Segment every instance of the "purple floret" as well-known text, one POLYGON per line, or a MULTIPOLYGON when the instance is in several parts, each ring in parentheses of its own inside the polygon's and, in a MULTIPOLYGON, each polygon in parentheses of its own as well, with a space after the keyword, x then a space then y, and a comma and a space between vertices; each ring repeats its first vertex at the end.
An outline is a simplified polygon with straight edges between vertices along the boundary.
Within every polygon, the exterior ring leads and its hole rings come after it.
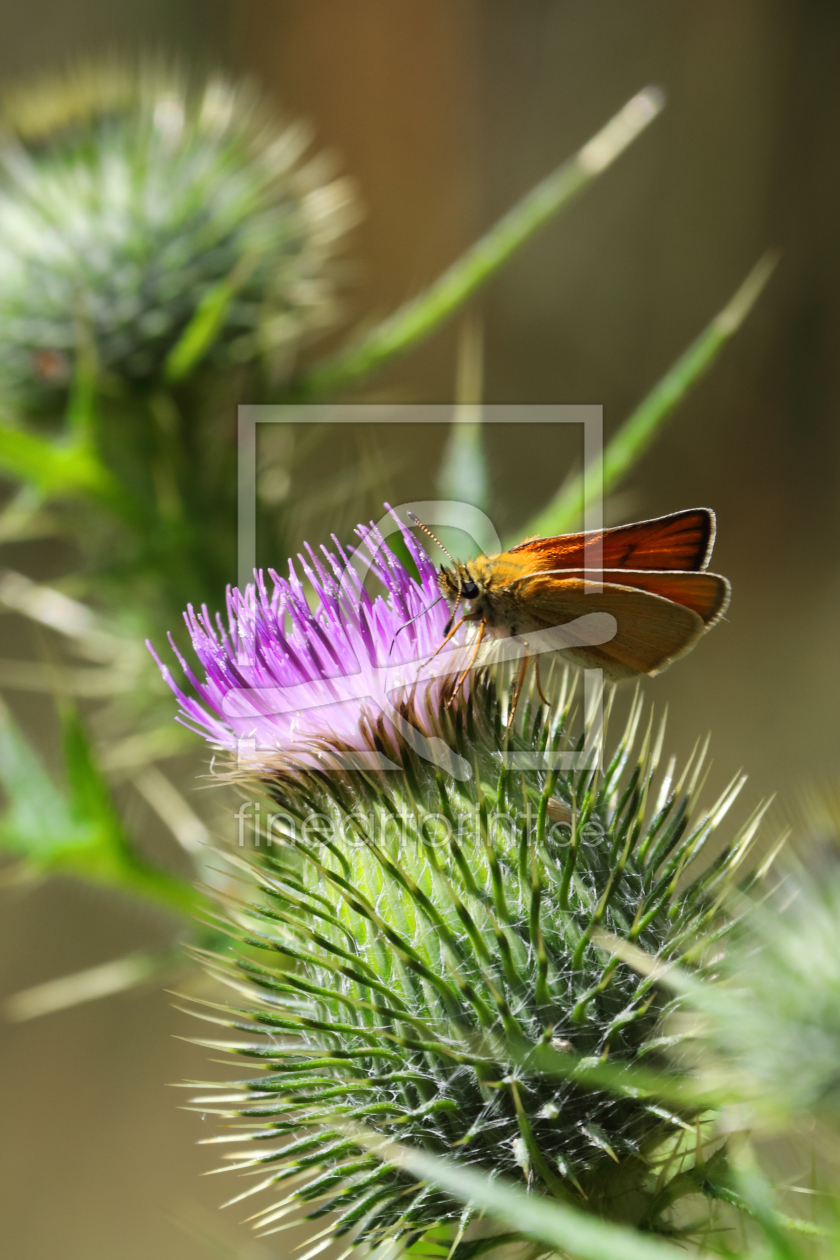
POLYGON ((400 721, 393 708, 410 702, 412 723, 426 731, 425 714, 438 711, 451 687, 453 672, 462 662, 465 653, 446 651, 430 662, 443 638, 450 609, 440 597, 435 567, 404 525, 399 529, 420 576, 419 584, 386 545, 374 524, 356 529, 362 544, 349 555, 333 536, 334 553, 322 546, 320 558, 307 543, 298 568, 311 585, 315 598, 310 602, 293 561, 286 579, 269 569, 270 591, 261 571, 244 591, 228 589, 226 624, 203 607, 200 613, 189 606, 185 618, 201 669, 196 674, 173 646, 193 695, 180 686, 156 656, 164 678, 179 700, 179 720, 221 749, 260 763, 260 752, 307 758, 307 750, 324 745, 362 751, 371 748, 370 732, 378 725, 390 738, 400 721), (368 571, 383 585, 385 594, 370 595, 361 581, 368 571))

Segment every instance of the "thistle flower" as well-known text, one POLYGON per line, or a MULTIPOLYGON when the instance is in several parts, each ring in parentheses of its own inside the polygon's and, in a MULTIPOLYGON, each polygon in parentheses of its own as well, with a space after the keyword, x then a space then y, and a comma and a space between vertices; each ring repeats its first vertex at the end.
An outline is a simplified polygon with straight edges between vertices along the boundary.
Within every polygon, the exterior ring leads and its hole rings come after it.
POLYGON ((210 361, 231 363, 259 358, 286 364, 302 339, 336 317, 336 292, 329 265, 354 214, 348 182, 332 178, 322 159, 301 163, 309 138, 301 125, 276 126, 252 92, 215 78, 194 89, 179 74, 152 66, 137 70, 107 65, 85 69, 8 96, 0 113, 5 139, 0 148, 0 373, 5 391, 45 399, 70 382, 79 350, 94 355, 100 369, 130 382, 147 382, 179 367, 168 359, 188 328, 211 341, 210 361))
MULTIPOLYGON (((304 765, 385 767, 400 764, 406 740, 419 747, 418 731, 435 742, 423 746, 441 752, 437 731, 444 702, 451 699, 452 681, 468 658, 459 639, 437 664, 431 660, 443 638, 448 611, 439 596, 435 567, 406 528, 400 533, 417 571, 419 582, 386 546, 376 526, 359 527, 361 547, 350 555, 335 538, 335 553, 321 547, 321 559, 310 546, 298 559, 301 572, 316 593, 317 606, 313 612, 293 562, 287 580, 270 570, 271 592, 260 573, 255 586, 228 592, 228 625, 190 607, 185 617, 192 643, 206 678, 201 682, 181 657, 180 662, 197 698, 184 693, 163 665, 164 675, 180 701, 181 720, 227 752, 236 752, 243 767, 284 776, 304 765), (371 597, 362 580, 368 572, 380 582, 385 594, 371 597)), ((460 768, 445 749, 449 770, 460 768)))
POLYGON ((248 769, 271 812, 253 847, 229 856, 245 883, 242 900, 222 903, 222 924, 240 947, 204 961, 241 996, 236 1007, 218 1006, 209 1019, 248 1034, 235 1042, 202 1042, 256 1063, 258 1072, 195 1099, 196 1108, 247 1121, 213 1142, 235 1143, 234 1166, 262 1176, 244 1193, 274 1192, 255 1220, 265 1232, 281 1229, 300 1213, 328 1222, 314 1233, 311 1256, 333 1238, 400 1249, 440 1226, 454 1253, 465 1256, 505 1241, 453 1200, 382 1161, 353 1126, 445 1153, 583 1208, 655 1231, 672 1229, 674 1200, 709 1183, 708 1140, 694 1104, 662 1106, 625 1074, 640 1062, 656 1064, 663 1001, 652 984, 600 948, 601 928, 660 958, 696 964, 698 943, 719 924, 719 903, 755 831, 748 825, 705 867, 700 854, 741 788, 737 780, 711 809, 691 820, 703 755, 675 783, 673 763, 659 776, 661 741, 649 726, 634 757, 642 706, 635 700, 623 735, 603 768, 579 752, 598 743, 592 717, 576 735, 570 679, 560 682, 548 709, 532 693, 520 703, 514 730, 506 728, 506 685, 491 670, 473 674, 460 692, 425 679, 423 654, 443 632, 431 566, 406 535, 419 584, 370 528, 359 531, 387 593, 375 600, 353 581, 338 594, 348 557, 301 561, 319 602, 311 611, 296 577, 230 597, 228 629, 212 630, 208 615, 188 617, 204 679, 188 674, 198 699, 177 688, 183 716, 224 749, 251 734, 248 769), (399 724, 371 710, 364 681, 388 652, 400 653, 399 724), (317 710, 254 712, 254 684, 260 689, 288 683, 325 702, 317 710), (406 732, 409 727, 450 745, 452 766, 441 765, 406 732), (342 755, 347 746, 381 755, 395 768, 357 768, 342 755))

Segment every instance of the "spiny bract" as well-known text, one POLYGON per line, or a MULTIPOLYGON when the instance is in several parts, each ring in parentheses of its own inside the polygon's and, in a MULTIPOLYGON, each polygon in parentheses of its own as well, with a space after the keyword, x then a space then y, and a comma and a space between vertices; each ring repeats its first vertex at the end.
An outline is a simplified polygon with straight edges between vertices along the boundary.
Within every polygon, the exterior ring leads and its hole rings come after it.
POLYGON ((78 352, 85 351, 99 370, 133 383, 158 379, 185 330, 212 341, 211 360, 237 362, 261 358, 281 371, 304 336, 332 321, 336 312, 335 278, 329 264, 355 214, 349 182, 333 178, 323 160, 301 161, 310 137, 301 125, 277 126, 253 93, 216 78, 197 86, 165 67, 105 65, 85 68, 7 96, 0 112, 5 137, 0 147, 0 379, 5 392, 44 402, 73 379, 78 352))
POLYGON ((566 683, 549 712, 532 696, 518 712, 515 734, 504 730, 507 691, 494 677, 472 679, 470 699, 440 709, 437 733, 471 765, 472 775, 459 781, 423 762, 393 731, 373 743, 400 771, 374 775, 347 770, 339 754, 319 753, 321 769, 299 766, 292 776, 262 776, 264 822, 234 862, 251 892, 227 904, 222 922, 240 944, 227 957, 207 958, 212 971, 248 997, 243 1009, 222 1007, 206 1017, 249 1034, 241 1042, 204 1042, 258 1063, 259 1074, 194 1100, 197 1108, 248 1121, 217 1141, 253 1144, 231 1156, 235 1166, 259 1174, 246 1193, 276 1191, 255 1220, 266 1232, 283 1228, 301 1212, 330 1221, 314 1235, 311 1255, 334 1235, 356 1244, 406 1246, 438 1225, 463 1257, 487 1248, 492 1230, 441 1192, 395 1170, 354 1139, 354 1125, 456 1158, 590 1210, 658 1232, 672 1228, 668 1210, 679 1196, 708 1187, 707 1138, 695 1107, 662 1107, 621 1072, 636 1063, 656 1065, 663 1001, 650 980, 639 977, 604 948, 603 930, 635 943, 656 958, 697 961, 697 942, 720 930, 719 903, 756 830, 753 819, 710 865, 697 859, 737 793, 738 780, 708 813, 690 821, 702 755, 675 785, 672 763, 660 778, 650 727, 631 765, 641 706, 635 702, 623 737, 604 771, 579 763, 586 736, 576 738, 566 683), (561 769, 539 768, 563 752, 579 758, 561 769))

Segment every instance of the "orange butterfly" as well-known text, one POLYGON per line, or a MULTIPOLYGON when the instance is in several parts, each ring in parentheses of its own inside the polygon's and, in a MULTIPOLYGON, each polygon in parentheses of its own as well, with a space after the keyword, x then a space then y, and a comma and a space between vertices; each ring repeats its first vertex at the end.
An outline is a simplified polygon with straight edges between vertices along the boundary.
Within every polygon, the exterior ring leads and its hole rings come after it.
MULTIPOLYGON (((453 609, 444 643, 465 622, 479 624, 474 660, 483 637, 506 638, 561 626, 589 613, 607 613, 615 619, 616 633, 606 642, 565 648, 561 653, 580 667, 602 669, 607 678, 615 682, 642 674, 655 674, 692 648, 703 633, 721 618, 729 602, 730 586, 725 578, 706 571, 716 534, 714 512, 701 508, 601 531, 527 540, 507 552, 439 569, 439 588, 453 609), (465 611, 456 622, 458 610, 465 601, 465 611)), ((517 700, 528 661, 524 655, 513 703, 517 700)), ((537 687, 544 700, 539 681, 537 656, 537 687)))

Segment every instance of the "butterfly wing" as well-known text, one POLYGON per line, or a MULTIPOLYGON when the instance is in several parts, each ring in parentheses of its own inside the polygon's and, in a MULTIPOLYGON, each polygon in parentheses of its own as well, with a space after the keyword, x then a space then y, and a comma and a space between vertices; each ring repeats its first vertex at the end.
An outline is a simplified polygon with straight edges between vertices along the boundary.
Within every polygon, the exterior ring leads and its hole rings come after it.
MULTIPOLYGON (((731 591, 730 583, 722 576, 704 571, 698 572, 668 571, 639 571, 624 569, 605 569, 600 575, 605 584, 629 587, 654 594, 690 609, 700 616, 706 628, 713 626, 724 614, 728 605, 731 591)), ((555 576, 562 579, 573 578, 584 580, 592 576, 584 571, 570 572, 561 568, 555 576)), ((528 582, 522 584, 527 588, 528 582)))
POLYGON ((715 515, 710 509, 701 508, 688 510, 645 521, 600 531, 528 540, 511 549, 507 554, 515 558, 524 571, 536 573, 558 568, 581 569, 589 565, 612 569, 697 571, 705 569, 711 555, 715 534, 715 515))
POLYGON ((560 654, 582 668, 600 668, 612 682, 640 675, 658 673, 675 659, 689 651, 706 630, 703 617, 691 607, 638 587, 605 582, 601 588, 579 576, 562 578, 552 575, 538 575, 522 585, 519 593, 520 606, 527 614, 522 637, 527 644, 529 632, 561 626, 589 613, 605 613, 615 618, 616 634, 604 644, 559 648, 560 654))

